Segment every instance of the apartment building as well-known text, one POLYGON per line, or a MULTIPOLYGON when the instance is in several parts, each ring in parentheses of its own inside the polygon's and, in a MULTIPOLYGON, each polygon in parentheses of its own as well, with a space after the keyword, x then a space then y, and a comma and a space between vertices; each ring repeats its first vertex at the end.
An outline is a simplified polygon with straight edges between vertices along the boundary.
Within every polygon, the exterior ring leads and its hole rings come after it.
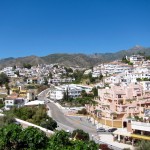
MULTIPOLYGON (((98 104, 94 106, 95 105, 86 105, 87 111, 93 115, 94 115, 100 119, 104 120, 106 121, 101 123, 107 124, 106 123, 107 121, 105 120, 116 121, 120 122, 119 128, 120 127, 126 126, 126 121, 127 121, 129 117, 133 117, 138 115, 142 117, 146 108, 150 106, 150 92, 144 92, 143 87, 141 84, 137 83, 131 83, 127 86, 119 85, 120 86, 113 85, 109 88, 107 87, 103 89, 99 89, 98 92, 98 98, 95 99, 95 100, 98 104)), ((108 125, 112 126, 116 126, 112 124, 114 123, 109 123, 108 125)))
POLYGON ((58 100, 62 100, 65 92, 66 94, 68 91, 68 96, 72 98, 75 98, 80 96, 81 94, 82 88, 76 86, 72 84, 70 84, 68 85, 56 86, 51 88, 49 92, 49 95, 50 99, 57 101, 58 100))

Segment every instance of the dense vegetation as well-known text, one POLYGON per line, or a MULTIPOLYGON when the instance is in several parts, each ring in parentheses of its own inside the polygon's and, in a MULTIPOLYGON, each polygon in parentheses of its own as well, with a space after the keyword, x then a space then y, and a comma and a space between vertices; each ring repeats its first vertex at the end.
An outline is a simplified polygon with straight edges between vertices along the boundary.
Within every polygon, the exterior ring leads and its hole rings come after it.
POLYGON ((84 74, 84 71, 75 70, 77 71, 74 72, 70 75, 67 76, 74 78, 75 80, 73 83, 77 84, 82 83, 89 84, 87 85, 92 84, 98 82, 101 80, 102 80, 103 76, 103 75, 98 76, 100 77, 92 77, 92 73, 90 73, 87 75, 84 74))
POLYGON ((72 83, 78 84, 82 82, 81 81, 83 77, 84 71, 80 71, 78 70, 74 72, 70 77, 72 77, 76 80, 72 83))
POLYGON ((132 65, 134 64, 127 59, 125 58, 127 57, 123 57, 122 60, 123 63, 127 63, 128 65, 132 65))
POLYGON ((150 79, 148 78, 138 78, 135 80, 140 81, 150 81, 150 79))
POLYGON ((149 150, 150 148, 150 142, 148 141, 144 141, 144 140, 140 142, 136 145, 138 146, 137 150, 149 150))
POLYGON ((94 93, 87 94, 85 90, 84 89, 81 93, 81 96, 76 98, 73 98, 69 97, 68 92, 67 90, 64 94, 63 100, 61 102, 62 105, 73 106, 85 106, 85 104, 96 104, 96 102, 92 99, 94 98, 94 94, 97 95, 97 90, 96 93, 94 89, 94 93))
POLYGON ((9 83, 9 79, 7 75, 4 73, 0 73, 0 86, 1 86, 5 84, 5 85, 9 83))
POLYGON ((24 63, 23 66, 24 68, 31 69, 32 65, 28 63, 24 63))
POLYGON ((10 115, 10 114, 17 118, 20 118, 21 119, 35 124, 41 126, 50 130, 55 130, 53 129, 57 128, 57 122, 47 115, 47 114, 45 106, 39 106, 37 107, 26 107, 14 108, 10 110, 10 111, 6 113, 9 115, 10 115))
POLYGON ((89 139, 89 134, 84 132, 83 130, 77 129, 75 130, 74 130, 72 134, 72 138, 76 138, 76 139, 85 141, 89 141, 90 137, 89 139))
POLYGON ((68 89, 64 94, 64 96, 62 101, 61 102, 62 105, 73 106, 85 106, 85 104, 93 104, 95 105, 96 103, 93 99, 98 96, 98 90, 95 86, 90 93, 86 93, 86 92, 84 89, 81 93, 81 96, 76 98, 73 98, 69 96, 68 91, 68 89))
POLYGON ((78 110, 77 114, 81 114, 86 115, 88 114, 87 110, 84 108, 80 110, 78 110))
POLYGON ((78 150, 98 150, 98 145, 93 141, 89 141, 86 137, 86 140, 79 139, 75 140, 75 138, 73 139, 71 139, 71 134, 64 131, 63 130, 59 131, 58 131, 53 135, 49 137, 47 137, 45 133, 38 129, 37 128, 29 127, 25 129, 22 129, 22 127, 18 125, 14 124, 8 124, 10 125, 3 126, 0 130, 0 150, 28 150, 26 149, 33 150, 73 150, 71 149, 78 150))

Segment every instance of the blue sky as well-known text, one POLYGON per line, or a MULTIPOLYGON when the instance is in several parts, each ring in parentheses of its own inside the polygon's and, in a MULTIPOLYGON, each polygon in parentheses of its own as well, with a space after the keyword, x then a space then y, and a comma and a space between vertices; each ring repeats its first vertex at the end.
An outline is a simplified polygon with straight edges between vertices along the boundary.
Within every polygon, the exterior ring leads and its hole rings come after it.
POLYGON ((0 1, 0 58, 11 57, 19 57, 33 55, 42 56, 53 53, 84 53, 89 54, 96 53, 115 52, 124 49, 128 49, 136 45, 141 45, 146 47, 150 47, 150 0, 7 0, 5 1, 0 1))

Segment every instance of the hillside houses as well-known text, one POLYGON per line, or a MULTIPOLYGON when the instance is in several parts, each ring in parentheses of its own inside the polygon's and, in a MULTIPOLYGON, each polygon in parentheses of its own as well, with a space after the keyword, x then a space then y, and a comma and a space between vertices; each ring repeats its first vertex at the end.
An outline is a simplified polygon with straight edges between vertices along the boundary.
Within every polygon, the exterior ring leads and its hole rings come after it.
MULTIPOLYGON (((0 71, 6 73, 19 71, 18 77, 16 77, 15 86, 19 86, 19 84, 23 84, 27 86, 38 85, 37 87, 46 83, 48 88, 50 85, 49 98, 58 101, 63 99, 64 93, 68 92, 69 97, 75 98, 80 97, 82 89, 88 93, 94 86, 100 89, 98 91, 98 97, 94 99, 98 103, 96 106, 90 105, 86 106, 87 110, 94 115, 101 117, 107 120, 112 119, 112 114, 115 114, 117 119, 121 122, 127 118, 128 116, 132 116, 139 115, 142 117, 144 109, 149 108, 150 88, 150 69, 149 65, 150 61, 144 59, 144 57, 139 55, 133 55, 125 58, 134 64, 123 63, 120 59, 113 62, 102 64, 95 66, 91 69, 85 70, 84 75, 92 74, 92 78, 97 78, 102 75, 103 77, 97 81, 98 83, 93 82, 92 87, 88 87, 86 82, 81 82, 81 85, 77 84, 72 84, 75 79, 71 76, 76 69, 72 67, 68 69, 64 66, 57 64, 45 64, 36 66, 32 66, 30 69, 26 68, 17 67, 15 68, 11 67, 7 67, 0 71), (20 81, 21 78, 24 81, 20 81)), ((28 91, 24 93, 27 100, 31 100, 35 99, 36 92, 28 91)), ((20 94, 22 92, 24 90, 20 90, 20 94)), ((12 91, 12 93, 17 91, 12 91)), ((23 92, 22 94, 21 98, 23 96, 23 92)))
POLYGON ((67 95, 71 98, 75 98, 80 96, 82 89, 72 85, 61 85, 63 86, 58 86, 57 88, 57 86, 53 89, 50 90, 49 95, 50 99, 55 100, 53 101, 62 100, 64 96, 64 93, 69 94, 67 95))
POLYGON ((76 98, 80 96, 82 91, 85 90, 87 93, 91 91, 92 89, 92 87, 79 85, 71 84, 66 84, 68 85, 63 85, 59 86, 51 87, 49 91, 49 95, 48 93, 50 99, 56 101, 62 100, 64 98, 64 94, 66 94, 71 98, 76 98))
POLYGON ((8 77, 13 78, 17 77, 17 74, 16 76, 14 69, 13 71, 13 67, 7 67, 3 69, 0 71, 2 74, 2 72, 6 74, 8 77))
MULTIPOLYGON (((136 116, 143 119, 145 118, 145 112, 150 110, 150 69, 148 65, 150 61, 146 60, 145 60, 143 56, 140 57, 139 55, 135 55, 128 58, 133 64, 134 65, 123 64, 122 62, 118 61, 113 62, 106 64, 101 64, 93 68, 94 72, 97 70, 101 71, 101 72, 104 77, 99 84, 100 85, 101 85, 98 91, 98 97, 94 100, 98 103, 95 105, 86 105, 86 109, 91 115, 95 117, 103 124, 114 127, 127 127, 127 123, 130 117, 131 118, 136 118, 136 116)), ((150 118, 148 115, 147 119, 150 118)))

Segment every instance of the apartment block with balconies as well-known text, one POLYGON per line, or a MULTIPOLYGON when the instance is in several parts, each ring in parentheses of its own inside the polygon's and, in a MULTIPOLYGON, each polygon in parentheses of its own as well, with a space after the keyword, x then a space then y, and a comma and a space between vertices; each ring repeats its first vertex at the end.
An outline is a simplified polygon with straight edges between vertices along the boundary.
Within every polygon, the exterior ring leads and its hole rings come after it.
POLYGON ((94 114, 95 110, 99 110, 98 113, 100 114, 95 114, 96 116, 100 116, 103 118, 107 119, 111 119, 113 118, 118 119, 122 121, 122 127, 123 125, 123 121, 124 121, 129 117, 133 117, 139 115, 142 117, 145 109, 149 107, 150 105, 150 101, 149 97, 150 91, 149 93, 144 93, 143 87, 141 84, 137 83, 132 83, 127 86, 123 86, 121 85, 119 86, 113 85, 109 88, 107 87, 103 89, 99 89, 98 93, 98 97, 96 100, 98 104, 95 106, 94 107, 90 106, 87 107, 89 112, 94 114))

